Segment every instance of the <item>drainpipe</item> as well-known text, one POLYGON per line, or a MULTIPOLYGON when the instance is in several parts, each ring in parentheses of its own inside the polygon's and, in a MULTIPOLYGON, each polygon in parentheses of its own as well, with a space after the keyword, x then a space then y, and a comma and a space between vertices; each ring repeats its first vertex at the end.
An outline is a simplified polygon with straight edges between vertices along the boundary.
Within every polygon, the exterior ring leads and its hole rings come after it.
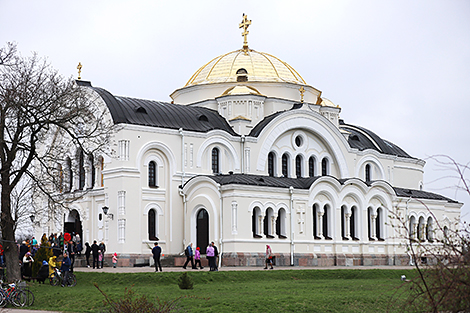
POLYGON ((186 240, 185 242, 186 236, 186 228, 187 210, 187 200, 186 195, 183 190, 182 186, 180 186, 179 193, 183 198, 183 252, 186 246, 186 240))
POLYGON ((290 212, 291 236, 290 255, 290 265, 293 266, 294 266, 294 231, 293 216, 294 214, 293 209, 294 211, 293 202, 293 197, 294 187, 292 186, 289 187, 290 199, 290 212))
POLYGON ((220 204, 220 215, 219 213, 220 220, 219 224, 220 222, 219 230, 220 228, 219 249, 219 255, 218 266, 220 269, 221 265, 222 258, 223 244, 223 200, 221 190, 221 185, 219 184, 217 184, 217 188, 219 192, 220 204))
POLYGON ((185 158, 184 147, 185 142, 184 137, 183 128, 180 128, 178 131, 182 139, 181 142, 181 167, 182 173, 181 182, 181 186, 184 186, 185 170, 185 165, 184 167, 185 162, 185 158))
POLYGON ((245 140, 245 135, 242 135, 241 138, 241 173, 244 174, 245 168, 244 148, 245 140))

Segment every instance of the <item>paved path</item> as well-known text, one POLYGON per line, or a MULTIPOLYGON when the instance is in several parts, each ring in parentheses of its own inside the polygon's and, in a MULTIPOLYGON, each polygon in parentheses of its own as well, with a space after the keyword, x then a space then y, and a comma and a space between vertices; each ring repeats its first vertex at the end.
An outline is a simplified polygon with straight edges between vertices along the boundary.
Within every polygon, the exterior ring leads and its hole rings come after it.
MULTIPOLYGON (((328 267, 294 267, 288 266, 286 267, 275 267, 275 270, 293 270, 318 269, 322 270, 335 269, 355 269, 359 270, 376 269, 413 269, 413 266, 349 266, 340 267, 336 266, 328 267)), ((109 267, 105 267, 101 269, 95 269, 83 267, 74 268, 75 272, 96 272, 119 273, 132 273, 153 272, 155 271, 154 267, 144 266, 146 267, 119 267, 115 268, 109 267)), ((9 312, 14 313, 58 313, 60 312, 30 310, 9 308, 0 309, 0 313, 5 313, 9 312)), ((221 271, 256 271, 260 270, 263 271, 263 267, 223 267, 218 270, 221 271)), ((208 267, 201 270, 184 269, 181 267, 163 267, 163 272, 173 272, 196 271, 209 271, 208 267)))

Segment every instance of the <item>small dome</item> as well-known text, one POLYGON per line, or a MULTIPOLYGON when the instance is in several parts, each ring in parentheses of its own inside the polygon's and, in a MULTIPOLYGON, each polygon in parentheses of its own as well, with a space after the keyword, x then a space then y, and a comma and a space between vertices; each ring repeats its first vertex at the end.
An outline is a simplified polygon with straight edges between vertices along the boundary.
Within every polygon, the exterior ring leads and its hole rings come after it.
POLYGON ((245 95, 249 94, 256 95, 261 95, 258 90, 252 87, 248 86, 234 86, 236 87, 231 87, 226 90, 222 95, 222 96, 231 95, 245 95))
POLYGON ((326 98, 322 98, 321 105, 322 106, 326 106, 330 107, 339 108, 339 106, 334 104, 332 101, 326 98))
POLYGON ((190 78, 185 87, 193 85, 216 83, 237 82, 237 78, 241 75, 246 75, 247 82, 288 82, 306 85, 306 83, 300 75, 289 65, 276 57, 269 54, 255 51, 250 49, 246 50, 241 49, 217 57, 202 67, 190 78))

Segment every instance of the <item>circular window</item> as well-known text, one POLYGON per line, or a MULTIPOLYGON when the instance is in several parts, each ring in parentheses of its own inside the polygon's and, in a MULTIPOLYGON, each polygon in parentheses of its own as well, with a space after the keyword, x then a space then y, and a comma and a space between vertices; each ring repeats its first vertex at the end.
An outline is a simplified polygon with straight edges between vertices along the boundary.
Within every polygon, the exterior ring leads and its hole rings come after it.
POLYGON ((303 142, 303 138, 299 135, 297 137, 296 135, 295 142, 296 146, 298 147, 302 146, 303 142))

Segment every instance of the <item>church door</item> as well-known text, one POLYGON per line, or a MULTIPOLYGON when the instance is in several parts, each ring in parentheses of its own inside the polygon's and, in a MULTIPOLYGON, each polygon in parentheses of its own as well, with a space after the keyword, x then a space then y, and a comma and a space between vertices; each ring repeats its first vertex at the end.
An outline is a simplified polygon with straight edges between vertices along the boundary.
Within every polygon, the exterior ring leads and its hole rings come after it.
POLYGON ((64 233, 71 233, 69 234, 78 233, 80 236, 81 240, 83 240, 82 224, 80 218, 80 216, 77 210, 72 210, 68 215, 68 216, 64 224, 64 233))
POLYGON ((200 253, 205 255, 206 251, 206 247, 208 246, 209 242, 209 217, 207 211, 204 209, 200 209, 197 214, 197 218, 196 227, 197 236, 196 247, 200 247, 200 253))

